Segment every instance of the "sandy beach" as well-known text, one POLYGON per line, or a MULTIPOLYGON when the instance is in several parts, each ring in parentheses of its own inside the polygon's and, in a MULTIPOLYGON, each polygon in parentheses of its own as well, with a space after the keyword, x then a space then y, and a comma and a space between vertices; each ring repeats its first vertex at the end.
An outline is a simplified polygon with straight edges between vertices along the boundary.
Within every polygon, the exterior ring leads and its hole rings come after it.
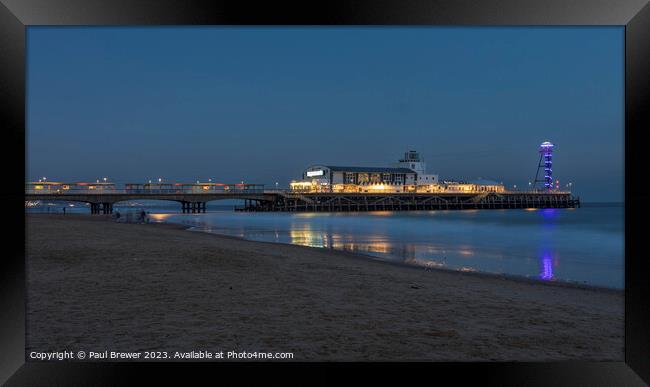
POLYGON ((349 253, 306 247, 254 242, 184 230, 179 226, 164 224, 126 224, 113 222, 107 216, 31 214, 27 216, 27 351, 230 351, 293 352, 295 361, 482 361, 623 360, 624 306, 623 291, 553 284, 495 276, 398 266, 349 253))

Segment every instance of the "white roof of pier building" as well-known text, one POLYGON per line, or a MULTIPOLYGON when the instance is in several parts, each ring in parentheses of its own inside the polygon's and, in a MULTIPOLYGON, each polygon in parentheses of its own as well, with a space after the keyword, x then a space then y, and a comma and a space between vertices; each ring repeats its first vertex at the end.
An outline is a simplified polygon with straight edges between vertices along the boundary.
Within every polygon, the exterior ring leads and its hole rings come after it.
POLYGON ((374 173, 393 173, 397 174, 412 173, 417 173, 411 169, 405 168, 383 167, 370 167, 348 166, 332 166, 324 165, 322 166, 331 170, 331 171, 344 172, 374 173))
POLYGON ((480 179, 472 180, 468 180, 470 181, 465 180, 445 179, 441 179, 442 183, 447 184, 464 184, 485 185, 503 185, 502 183, 491 180, 490 180, 479 178, 480 179))
POLYGON ((479 178, 480 179, 472 180, 469 182, 470 184, 481 185, 501 185, 503 184, 495 181, 479 178))

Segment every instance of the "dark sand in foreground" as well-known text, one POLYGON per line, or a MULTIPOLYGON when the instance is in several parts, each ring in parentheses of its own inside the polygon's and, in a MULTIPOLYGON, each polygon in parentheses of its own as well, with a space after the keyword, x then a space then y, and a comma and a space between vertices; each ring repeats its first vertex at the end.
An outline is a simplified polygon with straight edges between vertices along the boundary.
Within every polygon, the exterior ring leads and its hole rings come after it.
POLYGON ((616 291, 542 284, 497 277, 396 266, 342 252, 304 247, 254 242, 182 230, 172 225, 115 223, 102 216, 76 215, 27 215, 27 351, 147 351, 229 351, 294 352, 294 360, 371 360, 468 361, 501 360, 539 361, 577 359, 623 361, 623 292, 616 291))

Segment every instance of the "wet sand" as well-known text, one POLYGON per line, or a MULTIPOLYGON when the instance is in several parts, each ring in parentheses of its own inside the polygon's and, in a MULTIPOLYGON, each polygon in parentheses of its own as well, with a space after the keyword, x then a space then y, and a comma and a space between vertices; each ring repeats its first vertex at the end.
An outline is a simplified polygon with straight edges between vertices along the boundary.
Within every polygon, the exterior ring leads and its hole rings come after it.
POLYGON ((478 361, 623 360, 624 306, 623 291, 550 284, 503 277, 392 265, 350 253, 306 247, 255 242, 183 230, 180 226, 165 224, 128 224, 112 222, 106 216, 29 214, 27 218, 27 351, 228 351, 293 352, 295 361, 478 361))

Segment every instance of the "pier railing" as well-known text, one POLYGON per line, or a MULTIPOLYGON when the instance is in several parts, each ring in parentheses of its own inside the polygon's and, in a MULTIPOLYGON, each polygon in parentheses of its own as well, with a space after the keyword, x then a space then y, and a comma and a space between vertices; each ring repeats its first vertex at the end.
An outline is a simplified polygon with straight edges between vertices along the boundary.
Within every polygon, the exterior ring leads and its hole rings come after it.
POLYGON ((102 188, 98 189, 82 189, 74 188, 64 189, 60 188, 52 189, 42 189, 26 188, 25 194, 46 195, 50 194, 55 195, 96 195, 119 194, 134 194, 143 195, 150 194, 154 195, 165 194, 217 194, 221 193, 225 194, 232 193, 265 193, 264 185, 258 184, 222 184, 220 185, 190 186, 186 185, 172 186, 168 188, 150 188, 132 185, 119 189, 106 189, 102 188))

